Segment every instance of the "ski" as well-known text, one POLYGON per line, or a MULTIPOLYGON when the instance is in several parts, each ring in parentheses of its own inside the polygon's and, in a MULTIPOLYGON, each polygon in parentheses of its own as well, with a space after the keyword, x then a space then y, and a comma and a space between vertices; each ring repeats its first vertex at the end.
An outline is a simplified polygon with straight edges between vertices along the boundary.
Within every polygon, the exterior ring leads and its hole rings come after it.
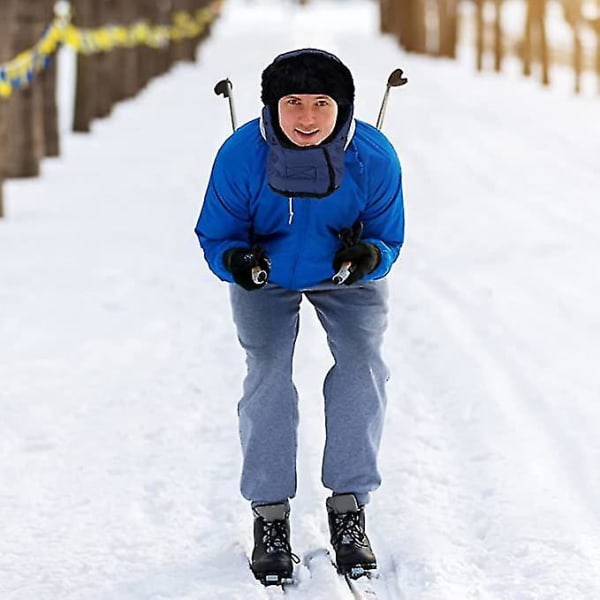
POLYGON ((304 557, 303 563, 308 567, 315 558, 321 556, 325 557, 329 563, 333 566, 340 577, 343 578, 353 597, 358 600, 377 600, 377 593, 370 579, 376 578, 376 574, 360 566, 356 566, 345 573, 339 570, 336 563, 328 549, 323 548, 312 551, 304 557))
POLYGON ((275 573, 270 573, 260 577, 255 578, 266 588, 270 590, 278 588, 285 592, 287 588, 294 587, 299 583, 294 576, 285 576, 275 573))
POLYGON ((363 570, 363 574, 358 577, 358 578, 348 573, 343 575, 344 578, 354 598, 358 600, 377 600, 377 593, 372 584, 371 580, 373 575, 363 570))
POLYGON ((275 571, 262 573, 258 574, 253 571, 250 560, 248 560, 248 565, 250 570, 257 581, 267 588, 280 588, 285 591, 286 587, 297 585, 297 582, 293 574, 285 573, 280 573, 275 571))

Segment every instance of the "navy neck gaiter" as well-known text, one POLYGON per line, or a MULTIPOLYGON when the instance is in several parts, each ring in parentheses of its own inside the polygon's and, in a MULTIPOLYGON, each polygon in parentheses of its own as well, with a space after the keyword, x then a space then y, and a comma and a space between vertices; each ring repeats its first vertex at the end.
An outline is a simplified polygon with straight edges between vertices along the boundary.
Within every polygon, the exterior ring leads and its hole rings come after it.
POLYGON ((324 198, 340 187, 344 173, 344 151, 353 116, 353 112, 351 106, 343 123, 332 136, 318 146, 301 147, 282 143, 273 124, 270 106, 263 106, 262 115, 265 136, 269 149, 267 164, 267 177, 269 186, 277 193, 287 197, 303 197, 324 198))

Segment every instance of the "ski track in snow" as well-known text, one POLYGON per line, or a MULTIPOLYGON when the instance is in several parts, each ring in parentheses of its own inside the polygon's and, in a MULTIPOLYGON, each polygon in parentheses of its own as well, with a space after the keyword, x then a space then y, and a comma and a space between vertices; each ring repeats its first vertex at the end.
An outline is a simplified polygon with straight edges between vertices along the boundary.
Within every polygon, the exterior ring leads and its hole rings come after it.
MULTIPOLYGON (((324 432, 321 385, 331 362, 322 330, 308 305, 304 306, 294 371, 301 404, 297 497, 292 502, 293 551, 314 560, 296 567, 296 586, 263 589, 247 568, 252 544, 250 511, 238 492, 240 459, 235 412, 244 366, 227 305, 227 286, 217 281, 204 266, 193 230, 213 156, 229 130, 226 104, 211 92, 216 80, 231 76, 240 124, 259 113, 259 74, 273 56, 292 47, 315 45, 338 53, 353 70, 357 87, 357 117, 374 123, 388 73, 401 65, 410 84, 391 93, 384 129, 397 148, 405 171, 407 243, 391 276, 392 310, 385 352, 392 374, 381 465, 385 481, 367 511, 368 529, 379 558, 379 577, 372 582, 380 600, 595 600, 600 597, 600 439, 600 378, 596 364, 600 349, 599 270, 600 109, 597 99, 572 99, 509 76, 479 75, 464 65, 404 55, 392 39, 377 37, 376 2, 315 0, 307 9, 286 3, 229 1, 194 65, 179 65, 132 101, 120 104, 109 119, 94 123, 92 136, 67 135, 62 159, 45 161, 39 180, 6 182, 8 218, 0 223, 0 481, 0 597, 7 600, 159 600, 272 598, 351 599, 351 592, 323 554, 328 538, 320 471, 324 432)), ((72 99, 63 77, 63 124, 72 99)), ((60 65, 72 65, 72 57, 63 50, 60 65)))

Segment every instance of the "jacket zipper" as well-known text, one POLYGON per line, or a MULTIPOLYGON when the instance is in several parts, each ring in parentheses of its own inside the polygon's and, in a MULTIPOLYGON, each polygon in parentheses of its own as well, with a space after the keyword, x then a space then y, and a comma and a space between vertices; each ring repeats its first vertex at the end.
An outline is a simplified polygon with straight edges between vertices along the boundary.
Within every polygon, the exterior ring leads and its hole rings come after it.
POLYGON ((295 287, 295 283, 296 273, 302 250, 302 246, 303 242, 308 219, 308 212, 310 208, 310 203, 304 203, 301 213, 302 218, 300 227, 301 227, 300 235, 297 236, 298 243, 297 244, 297 250, 296 255, 291 273, 291 281, 292 287, 295 287))

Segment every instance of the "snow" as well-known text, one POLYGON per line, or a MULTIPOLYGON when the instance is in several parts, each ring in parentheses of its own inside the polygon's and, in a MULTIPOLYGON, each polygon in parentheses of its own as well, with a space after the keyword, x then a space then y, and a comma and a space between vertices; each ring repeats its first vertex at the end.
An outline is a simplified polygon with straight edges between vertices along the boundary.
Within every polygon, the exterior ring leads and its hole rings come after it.
MULTIPOLYGON (((314 1, 306 8, 282 2, 230 0, 194 64, 180 64, 133 100, 118 105, 110 118, 94 123, 92 135, 68 134, 73 59, 65 50, 61 56, 62 158, 44 161, 41 178, 5 184, 7 217, 0 224, 0 597, 4 600, 159 600, 268 598, 282 593, 256 584, 246 566, 251 543, 251 514, 238 491, 240 461, 236 412, 244 366, 227 305, 227 286, 214 278, 204 263, 193 230, 214 154, 230 131, 226 103, 211 90, 218 79, 232 78, 240 123, 259 113, 259 74, 277 52, 310 44, 337 52, 356 75, 358 117, 374 123, 388 74, 400 65, 410 84, 391 93, 384 129, 399 151, 405 174, 407 241, 390 279, 392 314, 385 355, 393 373, 381 460, 384 482, 367 509, 368 528, 380 561, 380 577, 373 582, 380 598, 411 600, 595 600, 600 597, 600 315, 597 298, 600 291, 600 103, 594 96, 573 97, 560 87, 548 90, 512 75, 476 74, 467 62, 436 61, 402 53, 393 39, 378 36, 375 1, 314 1)), ((304 307, 295 368, 301 403, 298 495, 292 502, 292 542, 300 557, 328 545, 320 470, 323 430, 321 383, 331 363, 323 333, 309 307, 304 307)), ((296 568, 299 582, 289 596, 314 599, 351 598, 347 587, 323 558, 296 568)))

